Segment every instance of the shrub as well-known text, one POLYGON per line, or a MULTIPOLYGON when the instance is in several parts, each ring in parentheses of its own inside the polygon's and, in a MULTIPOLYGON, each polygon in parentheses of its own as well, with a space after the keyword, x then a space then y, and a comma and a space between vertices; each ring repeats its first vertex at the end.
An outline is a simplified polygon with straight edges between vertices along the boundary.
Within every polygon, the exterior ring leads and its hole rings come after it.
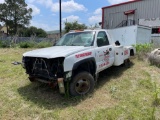
POLYGON ((145 44, 138 44, 134 46, 136 49, 137 54, 136 52, 138 59, 143 60, 147 57, 149 52, 153 49, 153 45, 151 44, 147 44, 149 43, 145 44))
POLYGON ((134 46, 136 49, 137 53, 145 52, 146 54, 146 52, 150 52, 152 47, 154 46, 151 44, 147 44, 149 43, 145 44, 138 44, 134 46))
POLYGON ((19 42, 19 47, 22 48, 32 48, 36 45, 35 44, 34 42, 21 42, 20 44, 19 42))
POLYGON ((2 46, 2 41, 0 39, 0 49, 2 46))
POLYGON ((0 41, 0 48, 9 48, 10 47, 10 43, 7 39, 6 41, 0 41))
POLYGON ((43 41, 38 43, 32 41, 30 42, 23 42, 19 43, 19 47, 22 48, 43 48, 52 46, 52 43, 47 41, 43 41))

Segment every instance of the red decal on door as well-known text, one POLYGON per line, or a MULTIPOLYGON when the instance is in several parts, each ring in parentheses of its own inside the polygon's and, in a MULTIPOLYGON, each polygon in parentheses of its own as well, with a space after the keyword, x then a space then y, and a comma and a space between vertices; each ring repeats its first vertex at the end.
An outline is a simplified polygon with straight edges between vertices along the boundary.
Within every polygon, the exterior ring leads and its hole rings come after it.
POLYGON ((99 68, 101 68, 108 65, 109 63, 109 61, 107 61, 99 65, 99 68))
POLYGON ((91 52, 86 52, 88 53, 84 53, 75 55, 76 58, 79 58, 89 56, 93 53, 91 52))
POLYGON ((124 53, 124 55, 128 55, 128 50, 125 50, 124 53))

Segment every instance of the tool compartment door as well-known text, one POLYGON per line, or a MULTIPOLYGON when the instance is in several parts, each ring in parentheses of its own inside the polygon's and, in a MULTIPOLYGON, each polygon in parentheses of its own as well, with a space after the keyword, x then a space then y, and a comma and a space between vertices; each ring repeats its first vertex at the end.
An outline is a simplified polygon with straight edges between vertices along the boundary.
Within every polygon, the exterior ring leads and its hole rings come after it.
POLYGON ((114 65, 117 66, 118 66, 124 63, 124 50, 123 46, 115 46, 115 56, 114 65))

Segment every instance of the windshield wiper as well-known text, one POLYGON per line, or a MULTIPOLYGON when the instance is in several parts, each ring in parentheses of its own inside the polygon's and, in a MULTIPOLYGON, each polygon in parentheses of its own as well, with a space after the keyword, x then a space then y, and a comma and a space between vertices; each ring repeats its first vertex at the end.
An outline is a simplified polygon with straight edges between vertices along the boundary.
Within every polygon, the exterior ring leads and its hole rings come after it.
POLYGON ((76 46, 78 45, 72 44, 70 45, 72 46, 76 46))

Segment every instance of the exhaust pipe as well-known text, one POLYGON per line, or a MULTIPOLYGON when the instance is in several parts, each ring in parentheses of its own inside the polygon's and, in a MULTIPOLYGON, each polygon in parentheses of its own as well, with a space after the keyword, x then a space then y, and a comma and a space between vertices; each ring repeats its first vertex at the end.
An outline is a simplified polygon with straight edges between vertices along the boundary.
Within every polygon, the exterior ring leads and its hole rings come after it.
POLYGON ((58 81, 59 91, 61 94, 65 94, 64 81, 63 82, 64 78, 58 78, 58 81))

